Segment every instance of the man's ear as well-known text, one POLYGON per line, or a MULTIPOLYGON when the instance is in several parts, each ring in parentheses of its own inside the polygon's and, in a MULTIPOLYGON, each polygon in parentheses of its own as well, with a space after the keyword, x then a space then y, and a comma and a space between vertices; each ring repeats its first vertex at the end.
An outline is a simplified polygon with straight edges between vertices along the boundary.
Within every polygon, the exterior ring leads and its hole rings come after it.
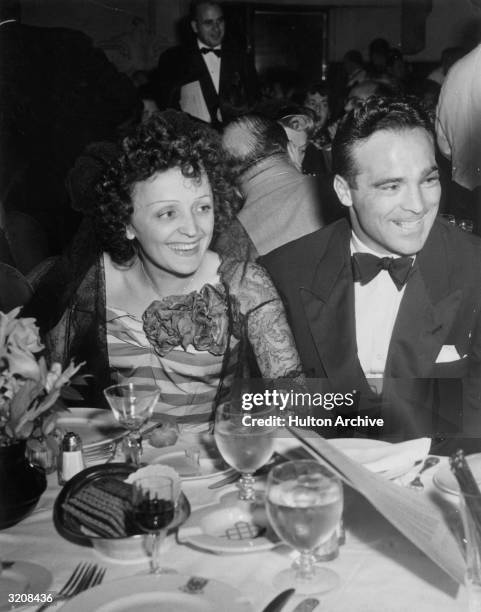
POLYGON ((336 174, 334 178, 333 185, 335 191, 340 201, 344 206, 348 207, 352 207, 353 204, 352 199, 351 190, 349 185, 346 179, 341 176, 336 174))
POLYGON ((198 32, 198 28, 197 24, 195 20, 190 21, 191 27, 194 33, 197 34, 198 32))
POLYGON ((135 234, 131 226, 132 225, 127 225, 126 228, 126 237, 128 240, 132 240, 135 238, 135 234))

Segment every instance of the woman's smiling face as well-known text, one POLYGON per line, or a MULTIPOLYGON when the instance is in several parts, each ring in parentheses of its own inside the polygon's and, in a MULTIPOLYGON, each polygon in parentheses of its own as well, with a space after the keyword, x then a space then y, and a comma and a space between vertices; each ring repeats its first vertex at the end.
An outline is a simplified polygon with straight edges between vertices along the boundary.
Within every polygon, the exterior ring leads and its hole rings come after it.
POLYGON ((134 210, 126 230, 127 238, 136 238, 144 257, 165 272, 178 276, 189 276, 195 273, 200 265, 212 239, 214 224, 214 212, 213 195, 207 176, 203 174, 200 181, 185 177, 178 167, 157 173, 152 177, 135 185, 132 198, 134 210))

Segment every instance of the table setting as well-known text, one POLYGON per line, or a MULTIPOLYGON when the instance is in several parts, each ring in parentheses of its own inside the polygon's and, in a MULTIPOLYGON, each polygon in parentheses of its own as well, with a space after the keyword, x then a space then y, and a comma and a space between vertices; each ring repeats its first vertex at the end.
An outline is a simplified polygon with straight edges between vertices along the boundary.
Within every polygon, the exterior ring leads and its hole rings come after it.
MULTIPOLYGON (((324 440, 312 432, 279 430, 272 427, 242 428, 233 416, 219 410, 216 433, 188 433, 155 414, 153 399, 146 415, 126 429, 113 412, 92 408, 75 408, 62 415, 63 425, 82 439, 84 467, 61 487, 56 472, 48 473, 46 489, 30 516, 0 531, 0 611, 15 609, 113 612, 132 610, 231 610, 235 612, 381 611, 422 610, 468 610, 468 590, 452 577, 458 566, 440 568, 409 534, 407 538, 380 502, 370 503, 368 493, 360 494, 352 485, 358 472, 378 495, 395 486, 395 494, 426 501, 437 500, 456 515, 459 495, 447 458, 429 456, 429 437, 395 444, 360 438, 324 440), (334 553, 322 556, 328 541, 334 553), (227 444, 232 435, 237 444, 227 444)), ((481 454, 467 457, 476 479, 481 482, 481 454)))

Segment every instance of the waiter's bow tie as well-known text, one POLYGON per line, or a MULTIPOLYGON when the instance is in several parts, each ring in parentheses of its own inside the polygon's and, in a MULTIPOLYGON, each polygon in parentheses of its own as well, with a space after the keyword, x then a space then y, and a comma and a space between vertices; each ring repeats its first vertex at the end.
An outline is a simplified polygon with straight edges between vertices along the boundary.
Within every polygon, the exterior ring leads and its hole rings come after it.
POLYGON ((354 281, 359 281, 363 286, 375 278, 381 270, 387 270, 398 290, 400 291, 407 281, 412 268, 414 258, 407 256, 397 258, 389 257, 377 257, 369 253, 356 253, 352 255, 352 264, 354 281))
POLYGON ((218 57, 220 58, 221 56, 221 50, 207 47, 201 47, 200 49, 201 53, 205 55, 212 52, 213 53, 218 57))

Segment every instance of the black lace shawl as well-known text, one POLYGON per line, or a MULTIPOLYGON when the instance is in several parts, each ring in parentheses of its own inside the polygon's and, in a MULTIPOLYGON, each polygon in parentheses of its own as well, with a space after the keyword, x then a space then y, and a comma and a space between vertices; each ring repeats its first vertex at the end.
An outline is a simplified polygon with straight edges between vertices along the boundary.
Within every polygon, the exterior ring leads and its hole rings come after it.
MULTIPOLYGON (((106 309, 105 284, 102 253, 99 249, 89 220, 85 219, 82 226, 67 252, 55 261, 34 280, 34 295, 23 311, 23 315, 36 317, 45 344, 48 361, 58 361, 65 366, 73 358, 76 362, 85 361, 86 365, 83 371, 91 374, 88 389, 82 391, 87 405, 104 405, 102 390, 111 383, 106 334, 106 309)), ((271 379, 296 376, 300 374, 301 366, 292 334, 288 326, 282 303, 266 271, 258 265, 226 258, 222 260, 219 273, 229 296, 235 296, 235 301, 240 310, 242 323, 238 366, 236 377, 244 379, 250 376, 260 376, 271 379)), ((218 396, 223 392, 221 379, 218 396)))

